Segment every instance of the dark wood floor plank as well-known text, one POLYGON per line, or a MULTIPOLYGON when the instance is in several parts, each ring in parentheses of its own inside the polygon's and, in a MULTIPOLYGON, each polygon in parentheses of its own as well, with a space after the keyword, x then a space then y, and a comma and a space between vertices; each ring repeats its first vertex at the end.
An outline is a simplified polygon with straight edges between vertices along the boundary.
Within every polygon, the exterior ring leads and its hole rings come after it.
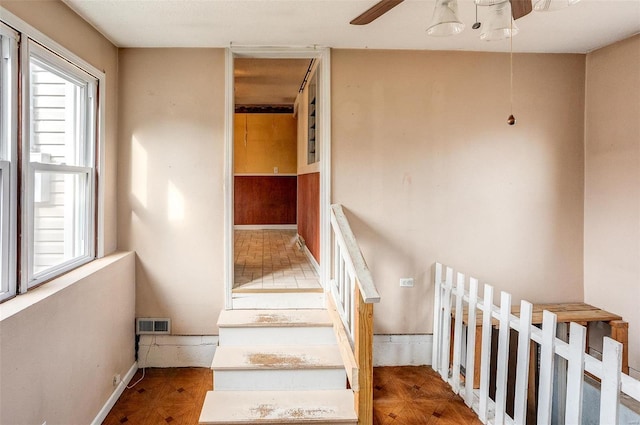
MULTIPOLYGON (((430 367, 383 367, 374 369, 374 425, 481 425, 479 419, 464 403, 461 398, 453 394, 450 389, 430 367)), ((212 370, 204 368, 175 368, 159 369, 154 368, 145 370, 145 378, 133 388, 126 389, 102 425, 197 425, 200 412, 206 392, 212 389, 212 370)), ((131 382, 136 382, 142 375, 142 371, 138 371, 131 382)))

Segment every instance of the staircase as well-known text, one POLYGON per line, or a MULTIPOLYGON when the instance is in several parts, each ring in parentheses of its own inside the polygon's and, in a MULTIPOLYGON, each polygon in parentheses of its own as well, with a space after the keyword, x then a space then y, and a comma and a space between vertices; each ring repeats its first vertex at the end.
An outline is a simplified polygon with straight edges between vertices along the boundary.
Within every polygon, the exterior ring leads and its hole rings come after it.
POLYGON ((354 393, 347 388, 347 378, 329 312, 321 309, 296 309, 292 310, 228 310, 221 313, 218 321, 219 331, 219 346, 216 351, 212 365, 214 373, 214 390, 207 393, 199 422, 203 424, 357 424, 358 420, 354 408, 354 393))
POLYGON ((341 205, 332 205, 330 213, 333 247, 333 269, 324 285, 327 293, 233 293, 233 310, 222 311, 218 320, 219 342, 213 361, 213 391, 208 391, 199 420, 199 424, 326 424, 348 424, 371 425, 373 421, 373 304, 381 300, 341 205), (318 307, 327 305, 327 310, 318 307))

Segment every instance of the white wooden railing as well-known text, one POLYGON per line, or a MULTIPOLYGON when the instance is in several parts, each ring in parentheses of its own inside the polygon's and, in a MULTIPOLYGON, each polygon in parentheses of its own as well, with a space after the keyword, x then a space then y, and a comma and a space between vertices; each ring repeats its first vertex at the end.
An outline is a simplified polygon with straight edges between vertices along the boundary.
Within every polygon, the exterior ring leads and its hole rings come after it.
POLYGON ((567 361, 566 396, 564 423, 569 424, 582 424, 583 384, 585 371, 601 380, 600 411, 599 424, 618 424, 619 406, 621 392, 640 402, 640 382, 621 372, 622 358, 622 344, 609 338, 604 339, 602 361, 585 353, 586 328, 574 322, 570 323, 570 334, 568 343, 556 337, 556 315, 544 310, 542 329, 531 324, 532 304, 521 300, 520 318, 511 314, 511 294, 501 291, 500 307, 493 305, 493 287, 484 284, 483 298, 479 299, 477 279, 469 278, 468 290, 465 275, 457 272, 455 287, 453 283, 454 271, 437 263, 435 268, 434 331, 432 367, 477 414, 482 422, 501 425, 507 423, 526 424, 529 389, 530 350, 532 341, 540 345, 540 363, 537 405, 537 424, 551 424, 553 396, 554 362, 555 354, 567 361), (507 414, 507 378, 509 358, 509 342, 510 328, 518 333, 515 390, 513 417, 507 414), (489 395, 492 320, 499 322, 496 374, 495 398, 491 399, 489 395), (478 310, 482 315, 482 323, 480 364, 475 364, 476 331, 463 332, 463 321, 475 327, 478 310), (474 389, 474 371, 480 367, 480 390, 474 389), (466 379, 461 378, 461 367, 464 367, 466 379), (466 342, 466 354, 463 359, 463 341, 466 342), (452 330, 452 310, 455 325, 452 330))
POLYGON ((333 237, 333 264, 332 275, 329 281, 329 311, 335 315, 334 322, 341 352, 351 387, 354 391, 354 404, 360 425, 371 425, 373 420, 373 304, 381 301, 370 272, 361 252, 341 205, 331 205, 331 225, 333 237))

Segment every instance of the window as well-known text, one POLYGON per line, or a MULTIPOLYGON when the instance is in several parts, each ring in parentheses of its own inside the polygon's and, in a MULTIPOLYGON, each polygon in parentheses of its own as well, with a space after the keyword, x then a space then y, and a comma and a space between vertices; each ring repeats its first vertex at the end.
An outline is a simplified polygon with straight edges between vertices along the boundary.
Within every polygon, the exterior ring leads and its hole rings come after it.
POLYGON ((25 86, 25 149, 23 149, 23 181, 25 185, 25 195, 23 211, 23 265, 27 287, 32 287, 64 271, 91 260, 94 256, 94 197, 95 155, 94 150, 96 135, 95 123, 97 79, 35 43, 29 40, 28 49, 28 82, 25 86))
POLYGON ((0 26, 0 297, 3 301, 94 259, 96 255, 96 235, 100 227, 98 209, 98 176, 99 140, 103 134, 103 117, 98 118, 103 104, 98 91, 104 81, 104 74, 9 13, 4 11, 0 26))
POLYGON ((16 239, 16 204, 17 182, 16 176, 17 170, 16 164, 17 128, 16 114, 17 108, 17 48, 18 34, 6 25, 0 23, 0 149, 0 301, 16 294, 15 252, 16 239))

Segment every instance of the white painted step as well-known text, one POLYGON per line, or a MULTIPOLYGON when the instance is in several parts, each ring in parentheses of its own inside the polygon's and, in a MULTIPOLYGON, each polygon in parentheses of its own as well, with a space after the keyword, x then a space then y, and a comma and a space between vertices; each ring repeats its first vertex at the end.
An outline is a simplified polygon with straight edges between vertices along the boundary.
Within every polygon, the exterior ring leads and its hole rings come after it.
POLYGON ((250 345, 272 345, 276 344, 289 345, 313 345, 336 344, 336 340, 331 320, 327 311, 318 309, 297 309, 295 310, 228 310, 222 311, 218 319, 219 335, 219 342, 220 346, 238 345, 243 346, 250 345))
POLYGON ((323 390, 346 389, 346 376, 340 353, 336 345, 315 345, 307 346, 297 345, 295 346, 220 346, 216 351, 212 366, 214 373, 214 390, 234 391, 249 390, 323 390))
POLYGON ((234 309, 285 309, 298 308, 317 309, 324 308, 326 296, 323 292, 306 292, 264 293, 266 292, 233 292, 232 299, 234 309))
POLYGON ((325 391, 208 391, 199 420, 199 424, 288 424, 298 425, 309 424, 334 424, 338 425, 357 424, 357 419, 354 409, 354 397, 351 390, 333 390, 325 391))

